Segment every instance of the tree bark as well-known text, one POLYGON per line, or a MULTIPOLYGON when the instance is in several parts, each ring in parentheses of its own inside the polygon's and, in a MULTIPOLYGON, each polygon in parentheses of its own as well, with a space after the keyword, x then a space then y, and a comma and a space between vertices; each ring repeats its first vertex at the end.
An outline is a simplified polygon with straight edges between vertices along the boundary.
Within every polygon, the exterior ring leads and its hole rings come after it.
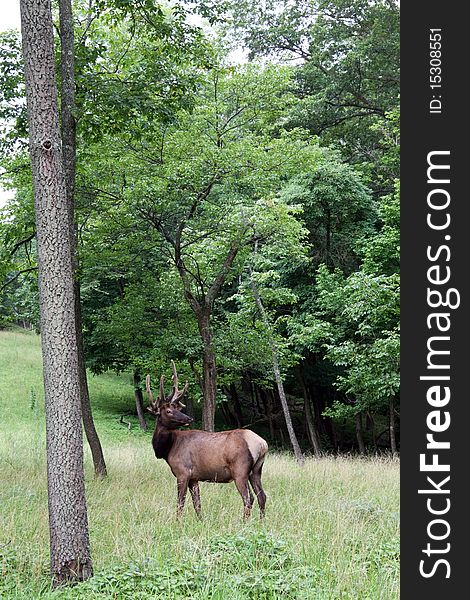
POLYGON ((107 475, 107 471, 102 447, 94 424, 87 380, 82 328, 80 293, 80 286, 78 274, 79 267, 75 212, 76 137, 75 102, 75 91, 74 28, 71 0, 60 0, 61 77, 61 130, 64 173, 69 213, 69 222, 74 274, 75 318, 78 349, 80 388, 80 398, 82 410, 82 421, 86 436, 91 452, 96 476, 103 477, 107 475))
POLYGON ((140 375, 138 371, 134 371, 133 377, 134 387, 134 392, 136 408, 138 418, 141 429, 147 430, 147 423, 145 419, 143 404, 143 394, 141 385, 141 379, 140 375))
POLYGON ((322 448, 320 438, 318 432, 316 428, 314 416, 311 405, 310 399, 308 397, 304 399, 305 405, 305 410, 306 416, 307 430, 309 441, 311 445, 316 456, 322 456, 322 448))
POLYGON ((271 437, 274 441, 275 437, 275 431, 273 415, 273 395, 271 391, 266 393, 267 412, 268 420, 268 424, 271 437))
MULTIPOLYGON (((189 277, 189 272, 186 268, 182 256, 182 247, 181 238, 185 223, 180 222, 173 245, 175 255, 174 262, 183 284, 185 297, 196 317, 203 346, 203 371, 202 382, 203 404, 203 429, 207 431, 214 431, 215 412, 217 388, 217 376, 215 356, 213 348, 213 336, 210 324, 212 309, 215 301, 220 293, 221 289, 237 255, 239 247, 239 242, 233 242, 219 271, 208 290, 198 298, 193 294, 189 277)), ((214 181, 204 193, 209 193, 214 181)))
POLYGON ((236 387, 234 383, 231 383, 229 387, 225 386, 223 387, 225 394, 230 401, 231 402, 227 402, 228 406, 228 410, 231 418, 235 427, 240 428, 243 423, 243 419, 242 415, 241 408, 236 387))
MULTIPOLYGON (((107 476, 107 470, 103 452, 99 437, 94 424, 87 380, 83 343, 82 331, 81 312, 80 307, 76 308, 80 301, 79 284, 75 277, 74 282, 74 303, 76 327, 78 367, 79 371, 80 391, 80 398, 83 428, 91 451, 95 474, 98 478, 107 476)), ((75 259, 73 265, 75 268, 75 259)))
POLYGON ((227 399, 221 403, 221 407, 224 411, 227 424, 231 427, 236 428, 240 426, 239 422, 233 408, 231 401, 231 393, 230 388, 224 385, 222 389, 227 399))
POLYGON ((237 426, 242 428, 243 422, 243 413, 238 394, 237 389, 234 383, 231 383, 230 387, 231 395, 233 401, 235 414, 237 419, 237 426))
POLYGON ((304 460, 293 426, 280 371, 278 353, 271 329, 271 326, 258 290, 250 272, 250 284, 256 304, 260 313, 268 334, 268 340, 271 351, 273 373, 275 379, 284 416, 289 437, 293 450, 295 456, 299 464, 303 464, 304 460))
POLYGON ((73 263, 69 222, 69 216, 59 124, 54 58, 53 26, 50 0, 20 0, 21 22, 29 128, 29 138, 35 202, 43 363, 45 399, 48 497, 51 567, 55 585, 68 581, 82 580, 92 575, 92 571, 83 467, 83 446, 76 328, 74 308, 73 263))
POLYGON ((307 430, 308 438, 316 456, 320 456, 322 452, 320 439, 315 422, 315 416, 312 407, 311 401, 305 382, 304 376, 302 370, 302 366, 299 366, 297 370, 304 400, 304 406, 306 418, 307 430))
POLYGON ((363 437, 362 418, 362 414, 363 413, 359 412, 355 414, 356 437, 360 454, 363 455, 366 451, 363 437))
POLYGON ((397 455, 397 448, 395 432, 395 415, 394 400, 392 396, 389 401, 389 422, 390 440, 391 450, 393 455, 397 455))
POLYGON ((75 108, 75 84, 74 37, 74 27, 71 0, 60 0, 59 9, 61 53, 61 132, 65 182, 69 204, 73 223, 73 213, 76 165, 76 122, 74 114, 75 108))
POLYGON ((203 310, 197 315, 198 319, 199 332, 202 340, 202 394, 204 398, 204 402, 202 408, 202 428, 206 431, 214 431, 215 408, 217 389, 217 371, 213 346, 212 331, 210 325, 210 310, 203 310))
POLYGON ((194 406, 193 400, 192 397, 188 396, 185 398, 186 408, 185 413, 189 416, 193 418, 195 417, 194 406))
POLYGON ((272 409, 272 400, 270 394, 266 392, 264 388, 260 387, 260 392, 263 402, 268 423, 270 435, 271 440, 274 440, 275 436, 272 409))

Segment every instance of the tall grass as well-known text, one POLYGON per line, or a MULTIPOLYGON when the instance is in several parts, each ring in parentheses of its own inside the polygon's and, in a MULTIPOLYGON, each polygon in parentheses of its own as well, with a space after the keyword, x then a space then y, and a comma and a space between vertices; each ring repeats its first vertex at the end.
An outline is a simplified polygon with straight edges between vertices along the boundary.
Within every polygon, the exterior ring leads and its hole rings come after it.
POLYGON ((119 415, 132 408, 131 378, 111 376, 90 377, 90 389, 95 411, 96 423, 105 451, 109 474, 105 480, 95 480, 88 449, 86 453, 86 477, 88 508, 95 577, 75 588, 51 591, 48 573, 48 536, 43 403, 39 341, 33 334, 0 331, 0 598, 41 598, 235 599, 389 599, 398 598, 398 461, 390 459, 327 458, 307 460, 301 469, 289 454, 268 454, 263 479, 268 498, 266 521, 259 523, 257 509, 251 522, 242 523, 242 502, 233 485, 202 484, 201 492, 204 517, 201 523, 195 517, 189 498, 182 522, 175 521, 176 483, 166 463, 155 459, 150 443, 151 433, 140 432, 135 425, 130 431, 119 423, 119 415))

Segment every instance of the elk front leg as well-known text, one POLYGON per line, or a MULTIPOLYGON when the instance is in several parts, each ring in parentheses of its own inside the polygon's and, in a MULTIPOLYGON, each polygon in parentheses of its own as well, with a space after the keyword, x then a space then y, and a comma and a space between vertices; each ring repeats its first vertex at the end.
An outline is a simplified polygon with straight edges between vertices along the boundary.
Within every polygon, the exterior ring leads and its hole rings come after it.
POLYGON ((185 502, 188 486, 188 479, 177 479, 177 516, 178 520, 181 517, 185 502))
POLYGON ((201 519, 201 507, 200 492, 199 488, 198 481, 192 480, 189 483, 189 488, 191 495, 194 507, 196 513, 198 518, 201 519))

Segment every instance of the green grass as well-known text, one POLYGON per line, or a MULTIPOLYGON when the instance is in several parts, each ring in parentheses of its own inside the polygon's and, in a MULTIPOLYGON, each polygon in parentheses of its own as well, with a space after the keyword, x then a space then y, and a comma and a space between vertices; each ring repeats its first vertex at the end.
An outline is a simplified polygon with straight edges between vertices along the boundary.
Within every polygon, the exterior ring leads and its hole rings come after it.
POLYGON ((259 523, 257 509, 250 523, 242 523, 242 504, 234 485, 202 485, 203 522, 196 521, 189 498, 181 524, 175 518, 176 484, 167 464, 154 458, 150 442, 151 432, 140 432, 135 424, 130 431, 118 422, 120 415, 132 409, 133 390, 129 376, 104 375, 90 378, 90 389, 97 427, 104 448, 109 474, 107 479, 95 481, 88 448, 86 452, 86 477, 88 508, 95 577, 73 588, 51 591, 48 573, 48 538, 43 396, 39 339, 36 335, 17 331, 0 331, 0 598, 43 599, 190 599, 199 600, 278 599, 398 599, 399 462, 391 459, 325 458, 320 460, 308 459, 301 469, 288 454, 268 454, 263 479, 268 498, 266 521, 259 523))

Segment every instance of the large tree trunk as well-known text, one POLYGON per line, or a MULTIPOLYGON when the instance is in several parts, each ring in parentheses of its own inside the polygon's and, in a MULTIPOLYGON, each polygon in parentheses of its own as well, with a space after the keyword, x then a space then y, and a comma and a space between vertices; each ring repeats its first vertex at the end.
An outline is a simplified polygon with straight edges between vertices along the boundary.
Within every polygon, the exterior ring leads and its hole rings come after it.
POLYGON ((199 330, 203 346, 203 376, 202 381, 203 403, 202 426, 205 431, 213 432, 215 424, 215 415, 217 384, 217 375, 215 357, 213 346, 213 337, 210 325, 210 311, 204 310, 197 314, 199 330))
POLYGON ((102 447, 94 424, 87 380, 82 329, 78 256, 74 198, 76 166, 76 121, 74 116, 75 106, 74 40, 74 27, 71 0, 60 0, 61 75, 61 129, 64 172, 69 213, 69 222, 73 260, 74 275, 75 315, 78 350, 80 385, 80 397, 82 409, 82 419, 86 437, 90 447, 96 475, 100 477, 106 476, 107 472, 102 447))
POLYGON ((304 460, 294 429, 286 397, 281 375, 278 356, 278 352, 276 346, 271 330, 271 325, 269 321, 257 287, 251 275, 250 284, 254 298, 257 305, 267 331, 269 344, 271 351, 273 373, 276 383, 290 441, 293 449, 294 454, 299 464, 303 464, 304 460))
MULTIPOLYGON (((239 247, 239 241, 233 241, 222 265, 207 292, 198 299, 193 293, 189 277, 190 273, 185 266, 182 254, 182 236, 185 224, 183 220, 177 229, 174 244, 174 260, 183 284, 185 296, 196 317, 203 346, 203 369, 202 382, 203 404, 203 428, 207 431, 214 431, 214 427, 217 386, 217 376, 215 356, 213 345, 213 336, 210 324, 212 309, 215 301, 220 293, 221 289, 237 255, 239 247)), ((213 186, 215 179, 204 192, 205 198, 213 186)), ((197 201, 191 210, 189 218, 193 215, 197 207, 197 201)), ((200 287, 202 283, 196 279, 200 287)))
POLYGON ((51 566, 55 584, 84 579, 92 575, 83 467, 83 447, 76 329, 74 309, 73 266, 67 198, 60 136, 54 63, 53 27, 50 0, 20 0, 21 20, 29 126, 29 135, 35 202, 43 363, 45 396, 48 496, 51 566))
POLYGON ((397 454, 397 448, 395 432, 395 415, 394 400, 392 396, 389 401, 389 421, 390 441, 392 454, 395 455, 397 454))
POLYGON ((134 387, 134 394, 135 398, 136 410, 140 426, 142 430, 147 430, 147 423, 145 419, 143 404, 143 394, 141 384, 141 377, 138 371, 134 371, 133 377, 134 387))

